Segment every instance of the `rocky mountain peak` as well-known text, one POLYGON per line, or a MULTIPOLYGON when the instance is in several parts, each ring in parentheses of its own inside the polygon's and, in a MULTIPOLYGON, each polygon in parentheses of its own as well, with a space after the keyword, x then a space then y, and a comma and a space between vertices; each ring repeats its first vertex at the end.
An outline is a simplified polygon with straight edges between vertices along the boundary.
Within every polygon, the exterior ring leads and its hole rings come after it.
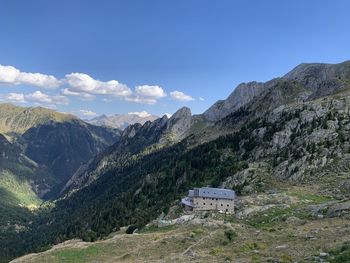
POLYGON ((176 138, 173 139, 177 140, 183 137, 188 130, 190 129, 191 125, 192 115, 191 110, 187 107, 183 107, 173 114, 168 121, 167 125, 167 129, 170 134, 176 138))
POLYGON ((284 79, 295 80, 299 81, 303 80, 307 77, 312 77, 324 80, 329 78, 332 75, 334 75, 335 68, 331 64, 313 63, 302 63, 289 72, 283 77, 284 79))
POLYGON ((173 114, 170 118, 170 120, 180 119, 185 117, 193 115, 191 113, 191 112, 190 108, 186 107, 183 107, 181 108, 173 114))
POLYGON ((250 102, 253 98, 260 94, 264 89, 264 83, 257 82, 253 81, 254 82, 243 83, 239 84, 226 100, 220 100, 218 101, 206 111, 204 112, 204 116, 209 120, 215 122, 225 117, 239 108, 250 102))
POLYGON ((282 77, 285 79, 300 81, 303 81, 308 78, 318 79, 320 81, 324 81, 336 78, 336 79, 349 78, 350 74, 350 60, 337 64, 313 63, 303 63, 297 66, 285 75, 282 77))

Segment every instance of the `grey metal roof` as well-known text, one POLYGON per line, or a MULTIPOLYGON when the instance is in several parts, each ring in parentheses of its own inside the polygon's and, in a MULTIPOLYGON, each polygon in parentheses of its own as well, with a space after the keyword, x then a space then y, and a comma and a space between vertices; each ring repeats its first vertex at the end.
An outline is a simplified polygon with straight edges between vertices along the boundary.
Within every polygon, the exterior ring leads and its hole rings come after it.
POLYGON ((194 191, 194 196, 201 197, 213 198, 230 199, 234 199, 235 197, 235 191, 229 189, 217 188, 204 187, 200 188, 195 188, 194 191))
POLYGON ((191 198, 187 197, 183 198, 182 198, 181 202, 187 206, 194 207, 196 206, 193 204, 193 200, 191 198))

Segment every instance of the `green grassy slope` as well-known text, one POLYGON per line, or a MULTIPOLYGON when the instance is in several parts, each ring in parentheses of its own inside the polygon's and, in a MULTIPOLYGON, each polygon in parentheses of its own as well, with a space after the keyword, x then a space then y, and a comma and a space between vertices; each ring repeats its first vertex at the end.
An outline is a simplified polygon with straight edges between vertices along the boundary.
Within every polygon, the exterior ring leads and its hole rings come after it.
POLYGON ((69 262, 73 263, 92 262, 190 262, 226 262, 224 261, 249 263, 268 262, 279 262, 283 263, 298 262, 323 262, 314 260, 314 256, 318 256, 329 252, 328 262, 348 262, 349 256, 349 243, 342 244, 348 240, 348 236, 340 234, 348 229, 349 220, 345 217, 319 217, 313 214, 313 206, 326 205, 335 201, 320 193, 317 186, 295 186, 289 183, 284 183, 279 186, 277 193, 265 193, 250 197, 243 197, 241 201, 243 205, 237 205, 236 216, 243 212, 255 211, 245 218, 239 218, 233 215, 226 215, 208 212, 198 212, 194 218, 186 223, 167 226, 159 228, 153 223, 136 234, 130 235, 125 234, 124 229, 112 234, 108 238, 91 243, 75 240, 71 240, 55 246, 48 251, 36 254, 31 254, 13 261, 19 263, 25 263, 29 262, 44 263, 69 262))
POLYGON ((11 194, 7 194, 1 195, 0 202, 10 205, 26 207, 35 207, 39 205, 42 201, 33 190, 32 187, 26 179, 20 178, 8 170, 0 170, 0 188, 2 192, 7 192, 11 194))

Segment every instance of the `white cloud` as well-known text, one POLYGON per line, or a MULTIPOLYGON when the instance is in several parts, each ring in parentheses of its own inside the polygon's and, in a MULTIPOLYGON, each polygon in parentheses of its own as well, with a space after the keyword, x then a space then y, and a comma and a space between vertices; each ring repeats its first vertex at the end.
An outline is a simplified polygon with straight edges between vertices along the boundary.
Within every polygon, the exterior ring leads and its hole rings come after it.
POLYGON ((143 85, 141 86, 137 86, 135 89, 135 93, 130 96, 127 97, 126 100, 138 103, 150 104, 154 104, 158 101, 157 100, 166 96, 166 94, 162 88, 158 86, 147 85, 143 85))
POLYGON ((39 105, 43 104, 56 105, 67 105, 69 101, 67 97, 60 95, 48 95, 40 91, 36 91, 36 92, 29 94, 24 95, 24 98, 28 101, 32 102, 39 105))
POLYGON ((116 97, 124 97, 131 96, 132 92, 126 85, 122 84, 115 80, 112 80, 105 82, 94 79, 88 75, 83 73, 73 73, 65 75, 65 81, 69 87, 66 91, 66 93, 70 92, 70 95, 80 93, 94 95, 112 95, 116 97))
POLYGON ((80 110, 76 113, 79 115, 85 117, 92 118, 98 116, 98 114, 92 111, 88 110, 80 110))
POLYGON ((26 102, 24 94, 20 93, 11 93, 7 94, 4 98, 3 96, 3 100, 5 100, 7 102, 22 103, 26 103, 26 102))
POLYGON ((56 79, 53 75, 47 75, 39 73, 32 73, 22 72, 14 67, 12 66, 8 66, 0 65, 0 83, 10 85, 29 85, 38 87, 51 89, 59 87, 61 85, 61 81, 56 79))
POLYGON ((201 101, 205 101, 206 100, 202 97, 197 98, 201 101))
POLYGON ((180 91, 174 91, 170 93, 171 98, 175 99, 173 100, 184 101, 192 101, 195 99, 188 95, 187 95, 180 91))
MULTIPOLYGON (((47 75, 39 73, 32 73, 22 72, 14 67, 12 66, 4 66, 0 65, 0 84, 11 85, 27 85, 44 88, 49 88, 53 89, 57 88, 61 88, 61 95, 57 95, 55 99, 51 96, 46 97, 37 92, 34 94, 28 94, 28 98, 45 103, 50 100, 54 100, 60 103, 69 96, 73 96, 78 97, 83 100, 91 100, 95 99, 97 95, 102 95, 104 100, 110 100, 113 98, 120 98, 132 102, 148 104, 155 104, 160 99, 167 95, 161 86, 154 85, 144 85, 136 86, 135 90, 131 90, 127 85, 120 83, 116 80, 103 81, 97 80, 86 74, 82 73, 74 73, 66 74, 64 78, 60 80, 51 75, 47 75)), ((11 98, 16 99, 20 102, 21 98, 11 98)))
POLYGON ((158 86, 157 86, 141 85, 143 86, 138 86, 135 88, 136 92, 136 94, 142 97, 158 99, 166 96, 166 94, 162 88, 158 86))
POLYGON ((157 101, 157 99, 150 98, 146 98, 138 96, 131 96, 124 99, 126 100, 126 101, 138 103, 145 104, 147 104, 151 105, 156 103, 157 101))
POLYGON ((62 94, 66 96, 75 96, 79 97, 83 100, 91 100, 95 99, 96 96, 86 93, 82 92, 76 92, 72 91, 67 88, 66 88, 62 90, 62 94))
POLYGON ((173 115, 169 113, 164 113, 164 115, 165 115, 169 118, 173 115))
POLYGON ((142 112, 129 112, 128 114, 132 115, 136 115, 142 118, 145 118, 151 116, 151 114, 145 111, 140 111, 142 112))

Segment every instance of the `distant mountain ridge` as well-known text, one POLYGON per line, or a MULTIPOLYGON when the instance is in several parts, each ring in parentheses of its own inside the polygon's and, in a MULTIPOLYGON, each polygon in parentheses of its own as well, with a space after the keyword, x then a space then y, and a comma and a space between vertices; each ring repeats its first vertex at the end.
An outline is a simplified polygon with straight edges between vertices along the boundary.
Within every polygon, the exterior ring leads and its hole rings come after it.
POLYGON ((65 122, 74 120, 78 120, 74 115, 61 113, 46 108, 40 107, 22 107, 7 103, 2 103, 4 104, 0 104, 0 133, 8 135, 22 134, 31 128, 41 124, 46 124, 50 122, 65 122))
POLYGON ((120 135, 120 131, 112 128, 96 126, 87 123, 70 114, 60 113, 50 109, 39 107, 21 107, 10 104, 0 104, 0 135, 3 134, 13 142, 7 144, 9 148, 16 149, 18 156, 29 160, 40 169, 44 169, 48 176, 54 176, 55 180, 48 180, 48 184, 41 181, 32 180, 32 186, 40 197, 49 192, 55 187, 55 184, 64 184, 80 166, 118 140, 120 135))
POLYGON ((284 76, 263 83, 253 82, 241 84, 224 100, 218 102, 202 114, 193 116, 188 108, 181 108, 170 118, 164 116, 152 122, 148 121, 143 124, 136 123, 125 128, 116 142, 103 150, 85 164, 70 178, 55 205, 46 216, 35 222, 30 227, 32 231, 15 237, 38 242, 32 247, 37 248, 52 243, 78 237, 91 241, 107 235, 123 226, 131 225, 139 229, 164 212, 170 211, 172 206, 191 188, 205 185, 220 186, 234 189, 240 195, 247 195, 271 190, 271 186, 274 182, 285 183, 317 185, 318 190, 340 199, 349 198, 350 134, 349 102, 350 98, 350 60, 337 64, 301 64, 284 76))
POLYGON ((99 116, 87 121, 88 123, 96 125, 103 126, 111 127, 123 130, 124 129, 128 126, 134 124, 139 123, 143 125, 145 122, 149 121, 153 121, 159 118, 158 116, 149 114, 146 112, 134 112, 136 113, 121 114, 117 114, 108 116, 104 115, 99 116))

